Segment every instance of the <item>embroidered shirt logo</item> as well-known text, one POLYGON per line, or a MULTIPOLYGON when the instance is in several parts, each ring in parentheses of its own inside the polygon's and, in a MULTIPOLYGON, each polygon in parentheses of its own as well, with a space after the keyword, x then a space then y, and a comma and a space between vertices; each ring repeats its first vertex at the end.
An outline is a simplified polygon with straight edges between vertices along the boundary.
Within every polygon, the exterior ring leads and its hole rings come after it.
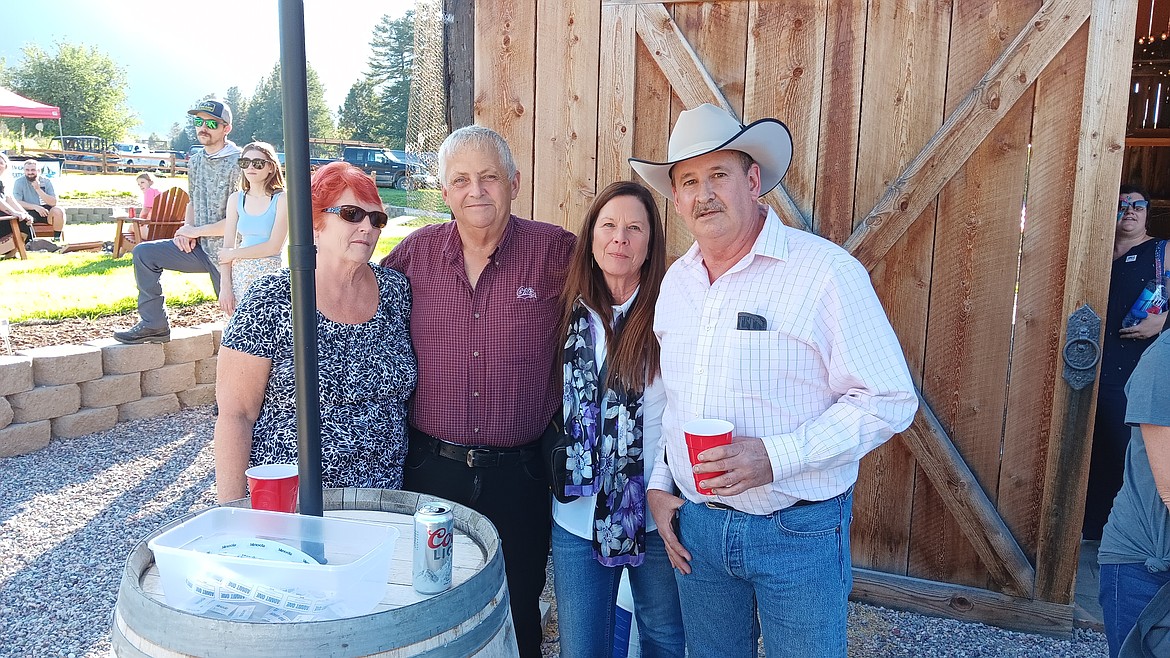
POLYGON ((1128 255, 1126 258, 1125 262, 1127 263, 1134 262, 1137 260, 1137 255, 1128 255))
POLYGON ((537 297, 536 293, 534 289, 530 287, 522 287, 517 288, 516 295, 516 299, 536 299, 537 297))

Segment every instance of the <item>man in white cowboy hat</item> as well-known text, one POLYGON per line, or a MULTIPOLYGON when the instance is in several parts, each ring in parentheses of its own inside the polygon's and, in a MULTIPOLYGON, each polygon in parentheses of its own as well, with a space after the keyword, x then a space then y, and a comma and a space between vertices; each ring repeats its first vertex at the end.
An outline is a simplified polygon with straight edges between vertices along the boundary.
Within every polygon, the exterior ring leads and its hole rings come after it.
POLYGON ((666 163, 630 159, 634 170, 656 190, 672 199, 697 242, 670 268, 663 282, 655 319, 668 402, 662 424, 665 448, 648 486, 648 502, 676 571, 689 653, 693 658, 755 656, 761 628, 767 656, 846 656, 847 598, 852 585, 849 537, 853 486, 861 457, 910 424, 918 403, 902 351, 863 266, 840 247, 812 234, 786 227, 758 198, 777 186, 792 160, 792 140, 784 123, 766 118, 745 126, 712 104, 682 112, 670 137, 666 163), (692 468, 682 426, 698 418, 723 419, 734 424, 732 444, 706 449, 692 468))

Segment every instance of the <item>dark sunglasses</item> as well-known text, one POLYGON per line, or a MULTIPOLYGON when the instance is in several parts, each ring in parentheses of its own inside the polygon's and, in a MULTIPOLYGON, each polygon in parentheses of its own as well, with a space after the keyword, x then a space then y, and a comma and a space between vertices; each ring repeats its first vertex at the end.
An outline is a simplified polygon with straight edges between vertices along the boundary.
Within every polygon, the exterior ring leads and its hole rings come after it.
POLYGON ((324 212, 336 214, 342 219, 349 223, 358 224, 368 216, 372 227, 378 229, 384 228, 387 224, 389 219, 387 213, 380 211, 368 211, 360 207, 351 205, 342 205, 333 207, 325 208, 324 212))
POLYGON ((1135 210, 1144 210, 1148 208, 1149 204, 1149 200, 1137 200, 1132 202, 1124 201, 1119 201, 1118 208, 1118 213, 1121 214, 1125 212, 1132 206, 1135 210))
POLYGON ((198 117, 194 117, 193 121, 194 127, 206 127, 212 130, 218 129, 219 125, 219 120, 213 119, 205 119, 198 117))
POLYGON ((246 169, 250 166, 254 169, 259 170, 265 168, 269 162, 269 160, 260 158, 255 159, 243 158, 239 158, 237 162, 240 169, 246 169))

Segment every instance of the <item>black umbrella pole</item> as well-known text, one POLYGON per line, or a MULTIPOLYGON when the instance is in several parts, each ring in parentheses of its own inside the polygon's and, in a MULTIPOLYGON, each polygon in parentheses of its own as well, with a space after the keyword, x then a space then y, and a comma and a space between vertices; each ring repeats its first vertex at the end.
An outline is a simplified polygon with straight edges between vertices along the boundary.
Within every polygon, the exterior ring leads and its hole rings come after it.
POLYGON ((313 241, 308 142, 307 71, 305 48, 303 2, 299 0, 279 0, 281 77, 288 197, 292 310, 300 482, 300 510, 302 514, 322 516, 321 443, 315 279, 316 256, 313 241))

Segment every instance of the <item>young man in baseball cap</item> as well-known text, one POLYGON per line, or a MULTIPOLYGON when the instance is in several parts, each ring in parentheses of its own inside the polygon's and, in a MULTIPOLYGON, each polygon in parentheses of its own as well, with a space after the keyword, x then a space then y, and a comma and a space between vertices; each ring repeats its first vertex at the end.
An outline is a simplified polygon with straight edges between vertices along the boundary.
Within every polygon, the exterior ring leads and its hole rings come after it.
POLYGON ((190 158, 188 165, 188 190, 190 197, 183 226, 178 229, 173 239, 139 243, 132 252, 135 277, 139 293, 138 304, 140 322, 130 329, 114 332, 113 337, 120 342, 130 344, 169 342, 170 332, 160 280, 163 271, 205 272, 210 276, 217 296, 219 292, 218 250, 222 246, 223 226, 228 196, 237 189, 239 177, 237 161, 241 152, 238 146, 226 138, 231 130, 232 113, 228 104, 209 98, 187 112, 192 118, 198 141, 205 147, 190 158))

